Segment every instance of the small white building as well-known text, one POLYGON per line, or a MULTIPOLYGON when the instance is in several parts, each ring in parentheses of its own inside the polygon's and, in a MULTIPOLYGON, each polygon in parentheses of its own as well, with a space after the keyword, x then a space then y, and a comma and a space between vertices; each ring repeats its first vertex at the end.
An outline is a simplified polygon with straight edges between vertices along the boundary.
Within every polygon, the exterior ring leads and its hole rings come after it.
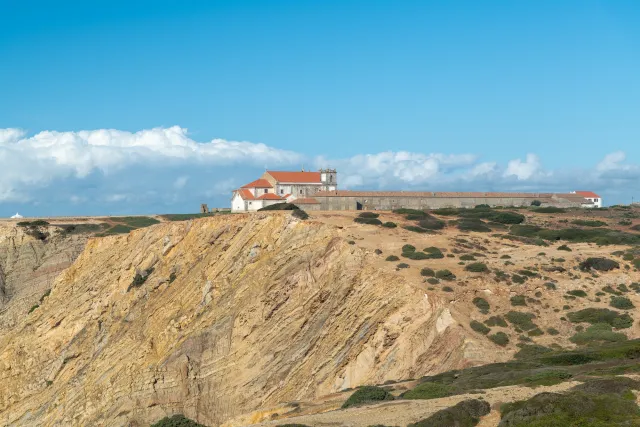
POLYGON ((269 205, 286 202, 295 203, 295 200, 313 201, 313 196, 320 191, 335 191, 337 187, 337 173, 335 169, 322 169, 318 172, 300 171, 266 171, 261 178, 248 184, 233 192, 231 212, 245 212, 254 211, 269 205))
POLYGON ((582 205, 585 207, 594 207, 601 208, 603 204, 602 203, 602 198, 598 195, 595 193, 591 191, 573 191, 570 193, 575 194, 577 194, 583 197, 587 200, 593 203, 593 205, 589 204, 590 205, 582 205))

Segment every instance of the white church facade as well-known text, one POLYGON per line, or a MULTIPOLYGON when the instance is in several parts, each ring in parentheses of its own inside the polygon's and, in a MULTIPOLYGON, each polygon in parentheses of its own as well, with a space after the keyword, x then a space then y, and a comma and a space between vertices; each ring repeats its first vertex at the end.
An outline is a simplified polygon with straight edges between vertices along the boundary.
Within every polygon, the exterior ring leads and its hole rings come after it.
POLYGON ((314 205, 319 203, 312 198, 317 193, 321 191, 336 191, 338 186, 336 169, 322 169, 318 171, 266 171, 260 178, 241 187, 233 192, 231 207, 232 212, 245 212, 256 211, 262 208, 276 203, 291 202, 307 205, 314 205))

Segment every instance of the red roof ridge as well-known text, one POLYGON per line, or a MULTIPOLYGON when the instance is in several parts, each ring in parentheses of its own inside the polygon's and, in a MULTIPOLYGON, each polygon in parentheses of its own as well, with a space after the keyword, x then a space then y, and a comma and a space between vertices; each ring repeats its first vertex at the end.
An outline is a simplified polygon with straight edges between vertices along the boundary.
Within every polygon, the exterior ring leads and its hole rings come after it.
POLYGON ((270 182, 265 179, 260 178, 245 185, 240 188, 273 188, 270 182))

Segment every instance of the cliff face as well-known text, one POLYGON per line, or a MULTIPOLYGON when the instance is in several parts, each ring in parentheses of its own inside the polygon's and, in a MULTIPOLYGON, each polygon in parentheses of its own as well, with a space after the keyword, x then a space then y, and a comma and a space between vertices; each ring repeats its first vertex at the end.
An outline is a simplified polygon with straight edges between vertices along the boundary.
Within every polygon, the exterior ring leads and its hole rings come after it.
POLYGON ((43 294, 52 287, 54 281, 58 274, 72 264, 83 248, 87 238, 82 235, 64 235, 58 232, 58 227, 50 227, 46 231, 51 235, 45 242, 37 239, 26 233, 24 228, 9 224, 0 224, 0 336, 8 331, 25 318, 30 308, 38 303, 43 294))
POLYGON ((298 399, 309 399, 349 387, 418 376, 462 366, 470 353, 475 357, 485 349, 465 339, 465 332, 452 319, 447 302, 408 283, 401 275, 375 267, 373 252, 348 244, 338 227, 309 221, 301 222, 284 213, 258 214, 247 216, 231 215, 186 222, 162 224, 119 236, 90 240, 76 262, 58 277, 50 294, 36 311, 24 316, 18 325, 0 339, 0 423, 6 425, 145 425, 175 411, 209 425, 218 425, 248 411, 298 399))

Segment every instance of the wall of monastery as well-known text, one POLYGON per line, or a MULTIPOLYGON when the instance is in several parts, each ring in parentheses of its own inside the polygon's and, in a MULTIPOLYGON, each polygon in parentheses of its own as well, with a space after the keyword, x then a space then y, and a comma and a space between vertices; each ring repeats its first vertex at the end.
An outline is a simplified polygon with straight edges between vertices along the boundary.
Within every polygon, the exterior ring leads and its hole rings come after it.
MULTIPOLYGON (((315 196, 316 201, 320 202, 320 210, 389 210, 401 208, 428 209, 451 207, 459 207, 472 208, 481 204, 486 204, 493 207, 498 206, 530 206, 532 201, 537 198, 512 197, 496 198, 472 197, 420 197, 398 196, 391 197, 383 196, 366 197, 348 196, 315 196)), ((562 199, 545 199, 542 206, 572 207, 581 205, 562 199)))

